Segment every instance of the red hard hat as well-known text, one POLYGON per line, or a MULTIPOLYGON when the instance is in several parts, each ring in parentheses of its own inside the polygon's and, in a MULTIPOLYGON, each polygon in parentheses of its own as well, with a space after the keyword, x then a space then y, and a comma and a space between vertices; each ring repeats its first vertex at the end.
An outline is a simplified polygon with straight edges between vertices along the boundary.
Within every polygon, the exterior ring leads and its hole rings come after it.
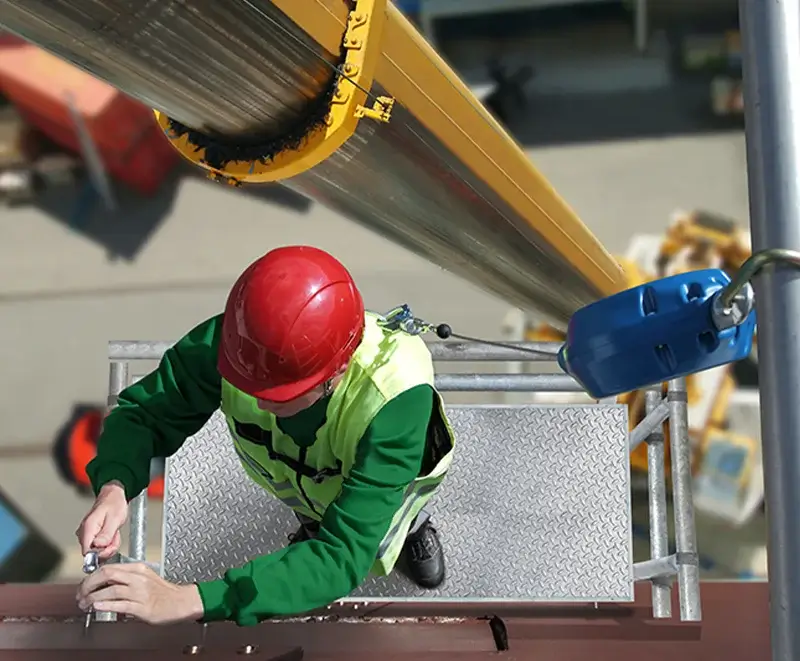
POLYGON ((365 320, 363 300, 350 274, 340 262, 324 251, 309 246, 290 246, 272 250, 252 264, 239 278, 230 292, 225 309, 217 367, 222 377, 237 388, 257 398, 277 402, 285 402, 297 398, 328 380, 346 365, 362 339, 365 320))

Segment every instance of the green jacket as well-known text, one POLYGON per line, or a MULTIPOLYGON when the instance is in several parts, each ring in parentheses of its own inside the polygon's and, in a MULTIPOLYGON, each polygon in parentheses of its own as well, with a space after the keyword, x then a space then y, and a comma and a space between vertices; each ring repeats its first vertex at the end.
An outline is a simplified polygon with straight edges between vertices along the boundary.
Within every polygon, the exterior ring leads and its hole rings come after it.
MULTIPOLYGON (((433 409, 434 393, 429 386, 417 386, 392 399, 377 414, 359 443, 356 461, 337 499, 326 510, 317 539, 289 546, 271 554, 253 559, 243 567, 228 570, 222 580, 198 583, 205 610, 204 620, 233 620, 244 626, 272 617, 301 614, 326 605, 348 594, 366 579, 391 520, 402 503, 406 487, 420 474, 425 450, 427 429, 433 409)), ((86 468, 96 493, 107 482, 118 479, 130 500, 148 486, 151 458, 172 456, 188 437, 199 431, 220 405, 221 381, 216 365, 222 318, 221 314, 197 326, 165 353, 158 369, 121 393, 118 405, 106 419, 95 459, 86 468)), ((301 446, 314 443, 315 434, 325 419, 326 399, 293 417, 279 420, 280 428, 301 446)))

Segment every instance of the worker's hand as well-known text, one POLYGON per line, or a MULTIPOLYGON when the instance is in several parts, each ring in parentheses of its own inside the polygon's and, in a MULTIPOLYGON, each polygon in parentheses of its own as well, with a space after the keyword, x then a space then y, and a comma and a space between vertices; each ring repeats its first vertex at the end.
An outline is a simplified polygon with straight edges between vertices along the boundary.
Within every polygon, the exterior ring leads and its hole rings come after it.
POLYGON ((107 560, 118 552, 121 541, 120 530, 128 518, 128 504, 123 487, 118 483, 112 482, 103 486, 100 490, 92 508, 82 521, 76 533, 83 555, 93 550, 98 552, 100 560, 107 560))
POLYGON ((144 563, 119 564, 114 562, 103 566, 85 578, 79 587, 77 598, 79 607, 83 610, 93 609, 99 611, 130 615, 149 624, 168 624, 183 621, 200 619, 204 613, 202 601, 196 585, 177 585, 164 580, 144 563))

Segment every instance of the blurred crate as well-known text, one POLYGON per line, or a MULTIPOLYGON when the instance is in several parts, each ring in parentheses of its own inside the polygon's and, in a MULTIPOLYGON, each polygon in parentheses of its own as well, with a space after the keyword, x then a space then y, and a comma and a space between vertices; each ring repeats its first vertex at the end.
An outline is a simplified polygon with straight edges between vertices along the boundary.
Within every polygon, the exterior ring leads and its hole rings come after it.
POLYGON ((151 195, 157 191, 161 184, 175 167, 180 159, 180 155, 165 138, 162 131, 158 125, 154 123, 149 130, 145 132, 137 146, 129 152, 127 160, 118 164, 109 162, 107 166, 112 176, 124 182, 142 194, 151 195))
POLYGON ((80 153, 80 144, 69 105, 70 98, 101 155, 105 166, 114 177, 127 183, 143 194, 152 194, 177 163, 179 157, 162 136, 150 109, 131 99, 111 86, 33 46, 11 42, 0 44, 0 90, 16 107, 23 118, 60 145, 80 153))
MULTIPOLYGON (((149 122, 140 126, 140 131, 126 148, 104 148, 98 145, 105 168, 114 179, 125 183, 142 195, 153 195, 175 166, 180 158, 178 153, 164 137, 160 127, 154 122, 149 122)), ((36 113, 24 111, 20 113, 26 121, 35 126, 57 143, 79 151, 75 129, 71 126, 59 125, 36 113)))
POLYGON ((22 112, 31 111, 53 124, 71 129, 73 125, 67 100, 70 94, 78 112, 82 116, 93 139, 100 149, 116 148, 126 150, 131 143, 139 138, 143 125, 154 121, 148 109, 127 97, 107 84, 37 48, 27 45, 4 47, 0 59, 0 84, 5 94, 22 112))

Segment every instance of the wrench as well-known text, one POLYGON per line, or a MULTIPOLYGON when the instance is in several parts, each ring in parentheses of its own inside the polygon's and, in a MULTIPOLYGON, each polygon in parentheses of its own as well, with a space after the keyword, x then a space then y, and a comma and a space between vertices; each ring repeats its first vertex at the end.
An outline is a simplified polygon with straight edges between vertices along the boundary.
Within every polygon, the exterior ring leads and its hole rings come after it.
MULTIPOLYGON (((91 574, 99 568, 99 561, 98 552, 94 551, 91 551, 84 555, 83 564, 83 572, 86 574, 91 574)), ((92 617, 93 613, 91 609, 86 614, 84 625, 84 634, 88 633, 89 628, 92 621, 92 617)))

